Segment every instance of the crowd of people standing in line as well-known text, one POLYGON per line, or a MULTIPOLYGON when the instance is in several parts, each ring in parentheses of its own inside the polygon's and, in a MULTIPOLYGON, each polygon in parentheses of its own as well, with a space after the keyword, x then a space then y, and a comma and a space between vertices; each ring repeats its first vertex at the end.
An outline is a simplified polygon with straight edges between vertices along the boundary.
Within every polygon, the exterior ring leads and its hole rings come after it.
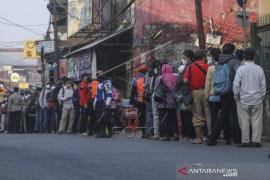
POLYGON ((113 87, 110 78, 105 78, 102 71, 98 71, 97 74, 98 78, 91 80, 88 73, 82 74, 82 81, 74 83, 71 79, 64 77, 55 86, 50 82, 46 82, 45 88, 37 88, 35 92, 31 93, 19 92, 19 88, 15 86, 13 94, 12 94, 2 102, 1 112, 3 120, 1 124, 2 132, 6 126, 8 133, 51 133, 64 134, 62 133, 73 134, 79 133, 82 135, 86 135, 90 136, 95 134, 96 137, 112 137, 112 114, 116 107, 116 103, 119 98, 119 91, 113 87), (3 119, 3 115, 7 116, 3 119))
POLYGON ((264 72, 262 68, 254 63, 256 53, 254 49, 250 48, 243 50, 235 50, 234 44, 228 43, 223 46, 222 50, 218 48, 214 48, 210 50, 208 60, 205 51, 200 49, 195 51, 189 50, 184 51, 183 56, 182 65, 178 68, 178 72, 174 73, 172 69, 168 64, 157 61, 153 61, 148 71, 146 67, 139 69, 140 74, 138 78, 134 80, 130 101, 130 103, 139 109, 141 126, 145 124, 146 129, 142 128, 143 137, 155 140, 159 139, 164 141, 184 139, 192 139, 192 144, 202 144, 204 137, 207 145, 214 146, 218 144, 218 141, 221 137, 221 132, 223 132, 223 139, 226 145, 236 144, 239 147, 261 147, 262 143, 261 140, 263 124, 263 103, 266 93, 266 85, 264 72))
MULTIPOLYGON (((209 51, 208 59, 204 50, 184 50, 181 66, 174 72, 170 65, 153 59, 148 66, 142 66, 138 69, 139 76, 133 80, 130 98, 130 104, 138 109, 139 126, 142 130, 142 137, 151 139, 164 141, 184 139, 192 139, 192 144, 202 144, 204 136, 208 146, 216 146, 223 130, 223 136, 226 145, 230 145, 232 142, 240 147, 261 147, 261 143, 263 112, 263 103, 266 93, 266 87, 265 76, 262 68, 254 63, 255 50, 251 48, 235 51, 235 46, 229 43, 224 45, 222 49, 214 48, 209 51)), ((110 77, 106 77, 100 69, 97 73, 97 79, 90 79, 89 74, 82 74, 82 82, 74 82, 70 79, 64 78, 55 85, 48 82, 44 88, 37 88, 35 92, 30 94, 19 94, 19 88, 15 87, 13 94, 5 98, 1 105, 1 132, 5 127, 5 122, 8 118, 7 128, 8 133, 18 133, 22 132, 35 133, 62 133, 74 134, 78 132, 82 135, 101 137, 112 137, 112 114, 116 108, 116 103, 119 99, 119 92, 113 85, 110 77)))

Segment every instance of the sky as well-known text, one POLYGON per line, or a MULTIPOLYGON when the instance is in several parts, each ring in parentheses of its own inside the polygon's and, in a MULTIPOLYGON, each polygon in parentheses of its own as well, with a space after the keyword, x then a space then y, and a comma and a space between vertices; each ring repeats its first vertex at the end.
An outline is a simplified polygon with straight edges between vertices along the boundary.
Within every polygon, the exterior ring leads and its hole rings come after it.
POLYGON ((13 47, 23 47, 23 40, 42 40, 46 33, 48 26, 50 15, 49 10, 48 12, 47 5, 49 0, 0 0, 0 44, 0 48, 6 48, 10 46, 13 47), (4 18, 13 22, 17 24, 22 25, 36 32, 41 35, 36 34, 16 26, 12 26, 1 24, 6 23, 11 24, 1 18, 4 18), (40 25, 42 26, 35 26, 40 25))

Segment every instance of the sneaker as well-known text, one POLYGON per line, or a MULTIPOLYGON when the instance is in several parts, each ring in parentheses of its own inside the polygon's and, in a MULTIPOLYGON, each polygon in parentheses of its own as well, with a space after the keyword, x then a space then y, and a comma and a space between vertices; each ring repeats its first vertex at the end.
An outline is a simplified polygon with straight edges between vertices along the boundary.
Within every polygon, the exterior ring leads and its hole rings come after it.
POLYGON ((63 134, 65 132, 60 131, 56 134, 63 134))
POLYGON ((262 145, 261 143, 253 143, 252 142, 251 147, 255 148, 259 148, 263 146, 262 145))
POLYGON ((214 142, 210 140, 208 140, 206 144, 206 145, 211 146, 217 146, 218 142, 216 141, 214 142))
POLYGON ((152 140, 159 140, 161 138, 158 136, 154 136, 153 135, 152 140))
POLYGON ((84 133, 79 134, 83 136, 87 136, 87 135, 86 131, 85 133, 84 133))

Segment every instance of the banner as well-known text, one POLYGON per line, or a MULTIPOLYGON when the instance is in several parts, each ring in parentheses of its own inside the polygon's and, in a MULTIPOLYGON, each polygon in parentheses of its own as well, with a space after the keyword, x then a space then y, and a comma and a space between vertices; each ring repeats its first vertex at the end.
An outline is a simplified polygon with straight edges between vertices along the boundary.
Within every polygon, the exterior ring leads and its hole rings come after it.
POLYGON ((68 76, 69 78, 74 77, 74 58, 72 57, 68 59, 69 68, 68 69, 68 76))
POLYGON ((30 58, 36 59, 41 57, 38 55, 36 49, 37 51, 36 46, 36 41, 34 40, 24 40, 24 58, 27 59, 32 59, 30 58))
POLYGON ((59 67, 60 73, 59 71, 60 78, 65 77, 63 76, 68 76, 68 72, 69 66, 68 61, 65 59, 60 59, 59 62, 59 67))
POLYGON ((72 0, 68 0, 68 25, 67 23, 68 29, 68 37, 69 37, 76 33, 80 30, 84 28, 92 23, 92 0, 82 0, 76 1, 72 0))
POLYGON ((74 58, 74 79, 75 81, 79 81, 80 79, 80 71, 79 73, 80 67, 80 63, 79 56, 75 57, 74 58))

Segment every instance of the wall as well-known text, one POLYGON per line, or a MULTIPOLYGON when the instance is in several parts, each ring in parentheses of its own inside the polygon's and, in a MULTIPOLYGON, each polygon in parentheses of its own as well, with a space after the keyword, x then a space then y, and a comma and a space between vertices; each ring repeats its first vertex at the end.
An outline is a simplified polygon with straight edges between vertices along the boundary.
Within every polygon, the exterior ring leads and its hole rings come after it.
MULTIPOLYGON (((161 29, 163 30, 163 34, 154 42, 156 46, 172 40, 174 40, 173 44, 165 48, 170 51, 167 55, 159 56, 158 58, 165 58, 170 59, 172 64, 179 59, 182 52, 188 48, 195 48, 194 44, 197 38, 196 26, 195 0, 140 0, 136 1, 135 12, 134 43, 134 56, 137 56, 148 50, 151 44, 149 40, 151 36, 152 36, 161 29)), ((241 44, 243 39, 243 28, 236 25, 236 11, 241 9, 235 0, 203 0, 202 5, 204 24, 204 29, 205 33, 210 33, 209 17, 211 17, 214 27, 222 37, 221 44, 232 42, 236 44, 241 44)), ((250 13, 250 21, 256 21, 258 14, 259 5, 258 0, 250 0, 247 5, 247 9, 250 13)), ((156 56, 157 58, 157 53, 161 55, 164 50, 162 47, 162 51, 155 51, 156 56)), ((135 61, 135 66, 139 64, 139 60, 135 61)))
POLYGON ((268 0, 260 0, 259 5, 259 15, 262 16, 267 15, 265 14, 270 14, 270 1, 268 0))

